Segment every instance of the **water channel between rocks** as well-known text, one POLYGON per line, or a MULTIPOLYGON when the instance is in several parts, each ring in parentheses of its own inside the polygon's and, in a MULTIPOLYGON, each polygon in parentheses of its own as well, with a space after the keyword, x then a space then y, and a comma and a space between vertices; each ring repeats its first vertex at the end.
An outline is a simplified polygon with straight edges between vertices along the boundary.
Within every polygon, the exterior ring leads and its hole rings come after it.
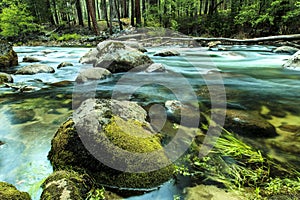
MULTIPOLYGON (((299 134, 292 134, 288 130, 279 128, 283 125, 290 126, 298 126, 300 122, 300 77, 300 72, 285 70, 280 67, 290 55, 284 54, 276 54, 271 52, 272 46, 232 46, 229 51, 208 51, 204 48, 177 48, 181 55, 177 57, 157 57, 152 55, 160 48, 149 48, 147 53, 155 62, 164 64, 169 73, 161 74, 156 72, 151 74, 139 73, 133 76, 129 76, 121 83, 117 82, 125 73, 114 74, 111 78, 99 81, 97 88, 97 96, 109 98, 118 84, 126 84, 126 90, 131 91, 133 85, 141 84, 140 88, 136 90, 131 100, 137 101, 143 106, 155 103, 163 103, 168 100, 173 100, 177 97, 166 86, 175 87, 179 89, 184 89, 184 84, 172 74, 178 74, 186 79, 196 95, 203 93, 206 84, 205 75, 212 73, 220 73, 226 90, 228 109, 243 109, 247 111, 256 111, 263 115, 268 115, 268 121, 275 126, 279 136, 272 139, 249 139, 253 145, 272 156, 284 162, 288 162, 299 169, 300 164, 297 158, 300 144, 299 134), (156 80, 150 77, 160 76, 164 81, 164 87, 156 83, 143 85, 143 80, 147 78, 156 80)), ((36 186, 53 171, 47 157, 51 144, 51 139, 61 123, 65 121, 72 113, 72 104, 73 82, 83 66, 79 62, 79 58, 90 49, 83 48, 36 47, 13 47, 18 54, 20 64, 10 72, 29 64, 21 62, 24 56, 31 56, 41 59, 40 63, 52 66, 55 70, 55 74, 13 75, 14 83, 22 85, 28 85, 36 87, 35 91, 24 93, 19 93, 4 87, 0 88, 0 141, 5 142, 0 147, 0 181, 12 183, 20 190, 29 192, 34 200, 39 199, 40 191, 36 186), (56 67, 62 62, 69 62, 74 65, 59 69, 56 67)), ((182 190, 171 181, 163 186, 158 190, 141 196, 128 198, 131 199, 172 199, 174 195, 179 194, 182 190)), ((198 95, 199 101, 210 102, 209 95, 198 95)))

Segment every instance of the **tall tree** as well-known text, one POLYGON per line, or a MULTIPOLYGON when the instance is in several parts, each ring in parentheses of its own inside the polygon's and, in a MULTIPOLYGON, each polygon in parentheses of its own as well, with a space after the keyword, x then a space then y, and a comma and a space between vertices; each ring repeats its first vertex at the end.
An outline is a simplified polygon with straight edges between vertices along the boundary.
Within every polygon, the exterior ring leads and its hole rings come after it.
POLYGON ((135 12, 136 22, 136 26, 140 26, 142 25, 141 14, 140 4, 140 0, 135 0, 135 12))
POLYGON ((76 0, 75 4, 76 2, 76 7, 78 19, 79 25, 84 26, 83 18, 81 5, 80 0, 76 0))
POLYGON ((95 8, 95 3, 94 5, 93 0, 86 0, 87 4, 87 6, 88 12, 91 18, 93 26, 94 31, 96 35, 99 35, 99 31, 97 22, 95 8))

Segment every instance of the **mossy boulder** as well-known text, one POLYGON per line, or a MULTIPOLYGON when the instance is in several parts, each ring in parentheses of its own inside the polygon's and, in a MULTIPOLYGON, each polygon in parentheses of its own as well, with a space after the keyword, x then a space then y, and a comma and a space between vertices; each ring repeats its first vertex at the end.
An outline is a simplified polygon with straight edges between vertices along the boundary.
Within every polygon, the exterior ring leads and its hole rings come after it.
POLYGON ((146 55, 137 49, 133 48, 129 46, 124 42, 118 41, 108 40, 102 42, 98 44, 96 49, 92 50, 82 57, 80 60, 81 63, 88 63, 93 64, 94 67, 100 67, 108 69, 112 73, 122 72, 126 72, 133 69, 141 71, 146 68, 154 62, 146 55))
POLYGON ((87 193, 92 189, 93 183, 90 177, 86 174, 81 175, 73 171, 56 171, 48 177, 42 185, 43 191, 41 195, 41 200, 66 200, 70 199, 75 200, 81 200, 86 198, 87 197, 87 193))
POLYGON ((22 192, 16 189, 16 187, 11 184, 3 182, 0 182, 0 199, 3 200, 31 200, 30 195, 27 193, 26 192, 22 192))
POLYGON ((173 174, 173 168, 163 150, 159 137, 152 130, 149 124, 145 121, 146 113, 142 108, 135 103, 111 100, 98 100, 88 99, 75 111, 74 117, 65 122, 56 133, 52 141, 52 146, 48 156, 55 170, 71 168, 78 171, 85 171, 99 183, 110 187, 127 188, 138 188, 143 189, 156 187, 160 185, 171 178, 173 174), (152 152, 156 152, 153 157, 149 156, 152 152), (116 165, 109 163, 116 161, 116 165))
POLYGON ((6 73, 1 73, 0 71, 0 84, 7 83, 13 83, 13 79, 12 76, 6 73))
POLYGON ((16 53, 13 49, 11 44, 10 43, 6 41, 0 40, 0 67, 8 67, 17 66, 18 64, 18 57, 16 53))

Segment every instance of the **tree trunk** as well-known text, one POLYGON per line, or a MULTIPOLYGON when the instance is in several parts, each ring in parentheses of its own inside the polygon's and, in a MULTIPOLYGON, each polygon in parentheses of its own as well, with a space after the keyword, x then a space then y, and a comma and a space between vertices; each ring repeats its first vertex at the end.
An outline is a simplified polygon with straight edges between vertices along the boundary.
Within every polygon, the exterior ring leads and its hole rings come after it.
POLYGON ((76 7, 78 19, 79 25, 81 25, 83 28, 84 24, 83 19, 82 10, 80 2, 80 0, 76 0, 76 7))
POLYGON ((205 0, 204 11, 205 16, 207 13, 208 15, 208 10, 209 0, 205 0))
POLYGON ((131 0, 131 25, 134 26, 135 25, 134 21, 135 15, 135 9, 134 0, 131 0))
POLYGON ((128 18, 129 16, 128 7, 129 3, 127 1, 129 0, 121 0, 122 4, 122 18, 128 18))
POLYGON ((136 22, 136 26, 140 27, 141 25, 141 15, 140 4, 140 0, 135 0, 135 12, 136 22))
POLYGON ((146 9, 146 0, 142 0, 142 13, 144 20, 144 26, 147 26, 147 22, 146 9))
POLYGON ((48 19, 52 25, 55 25, 55 21, 51 12, 51 7, 50 0, 46 0, 47 12, 48 19))
POLYGON ((119 4, 119 0, 114 0, 115 5, 117 13, 118 21, 120 29, 121 30, 123 30, 122 23, 120 19, 120 13, 119 4))
POLYGON ((114 34, 113 33, 112 27, 113 29, 112 25, 113 11, 113 5, 112 0, 109 0, 109 8, 110 14, 109 25, 110 35, 114 34))
POLYGON ((57 11, 56 0, 52 0, 53 7, 54 9, 53 8, 54 12, 54 15, 56 23, 57 24, 59 24, 59 19, 57 11))
POLYGON ((90 15, 93 26, 94 31, 96 35, 99 35, 99 32, 97 22, 96 16, 95 9, 93 2, 93 0, 86 0, 87 2, 87 6, 88 6, 87 8, 90 15))
POLYGON ((106 22, 107 28, 109 28, 109 23, 108 14, 106 0, 101 0, 101 9, 104 15, 104 18, 106 22))

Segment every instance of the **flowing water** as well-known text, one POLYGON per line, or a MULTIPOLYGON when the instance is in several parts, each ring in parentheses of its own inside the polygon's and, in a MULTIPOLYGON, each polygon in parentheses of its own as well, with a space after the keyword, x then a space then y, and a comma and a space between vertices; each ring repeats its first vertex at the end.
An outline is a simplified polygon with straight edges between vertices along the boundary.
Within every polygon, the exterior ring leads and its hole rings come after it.
MULTIPOLYGON (((156 103, 163 103, 168 100, 178 99, 189 100, 196 98, 204 102, 211 102, 209 95, 202 95, 206 84, 217 85, 221 88, 226 88, 227 108, 235 108, 249 110, 254 110, 269 116, 269 122, 275 126, 279 136, 275 139, 255 139, 251 140, 254 145, 270 155, 282 161, 290 163, 299 169, 300 165, 296 157, 300 150, 299 132, 293 133, 277 128, 283 125, 297 126, 300 122, 300 72, 285 70, 280 67, 290 55, 271 53, 272 46, 229 46, 227 51, 209 51, 204 48, 177 48, 182 55, 178 57, 157 57, 152 55, 160 48, 149 48, 147 53, 155 62, 164 64, 168 73, 118 73, 107 79, 99 81, 96 89, 90 88, 96 96, 109 98, 113 95, 123 98, 137 101, 144 105, 156 103), (220 75, 218 80, 208 80, 207 75, 220 75)), ((0 141, 5 142, 0 147, 0 181, 5 181, 14 184, 18 189, 29 192, 33 199, 39 199, 40 191, 37 186, 52 172, 52 168, 46 157, 51 146, 51 140, 60 124, 72 114, 72 95, 74 88, 73 82, 81 70, 89 65, 82 66, 78 61, 89 49, 83 48, 34 47, 14 47, 19 57, 20 65, 7 71, 11 73, 29 63, 22 63, 23 56, 32 56, 40 59, 42 63, 51 66, 57 71, 53 74, 19 75, 12 75, 16 85, 26 85, 34 87, 33 91, 21 93, 10 88, 0 87, 0 141), (63 62, 71 62, 73 66, 57 69, 57 65, 63 62)), ((129 199, 172 199, 174 195, 180 193, 182 188, 175 186, 172 181, 167 183, 158 190, 142 196, 133 197, 129 199)))

